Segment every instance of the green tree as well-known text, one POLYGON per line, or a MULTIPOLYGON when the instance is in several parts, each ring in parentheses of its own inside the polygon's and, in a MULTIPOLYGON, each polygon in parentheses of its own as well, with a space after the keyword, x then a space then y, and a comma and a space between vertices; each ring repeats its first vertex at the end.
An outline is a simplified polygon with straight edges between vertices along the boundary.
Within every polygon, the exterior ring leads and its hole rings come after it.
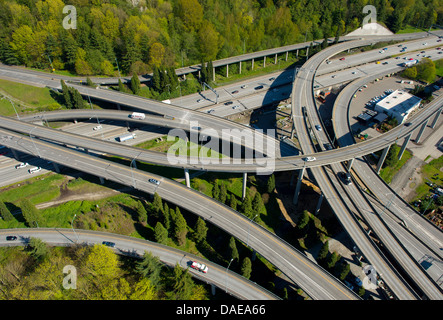
POLYGON ((194 284, 190 275, 187 269, 183 270, 177 263, 173 270, 174 278, 174 283, 172 295, 171 299, 178 300, 186 300, 190 299, 191 295, 192 295, 193 291, 194 284))
POLYGON ((274 174, 273 174, 269 176, 267 183, 267 192, 269 193, 273 193, 275 189, 275 178, 274 174))
POLYGON ((64 81, 65 80, 61 80, 61 84, 63 96, 65 103, 65 104, 68 109, 72 109, 72 104, 71 95, 69 91, 69 88, 64 81))
POLYGON ((396 144, 395 143, 391 145, 385 160, 385 166, 393 167, 394 166, 398 163, 398 154, 400 150, 400 147, 396 144))
POLYGON ((143 276, 144 278, 148 279, 153 286, 155 286, 160 282, 161 278, 161 272, 163 265, 158 257, 153 255, 151 252, 145 251, 142 260, 136 263, 136 272, 143 276))
POLYGON ((175 224, 174 233, 176 238, 179 245, 182 246, 186 243, 186 238, 188 230, 188 227, 186 221, 181 213, 179 208, 177 206, 176 210, 175 215, 175 224))
POLYGON ((151 208, 153 212, 155 217, 158 219, 163 212, 163 205, 162 198, 157 194, 159 193, 155 192, 152 203, 151 208))
POLYGON ((19 202, 19 206, 22 212, 23 217, 29 227, 37 227, 39 222, 41 222, 41 217, 40 213, 36 208, 30 201, 30 200, 25 198, 19 202))
POLYGON ((140 81, 137 74, 134 74, 131 79, 131 89, 134 94, 138 95, 140 92, 141 87, 140 85, 140 81))
POLYGON ((44 241, 38 238, 31 237, 31 238, 28 245, 28 250, 32 257, 33 256, 37 261, 41 261, 47 257, 49 253, 49 249, 44 241))
POLYGON ((227 195, 227 189, 226 185, 224 181, 223 180, 220 187, 219 200, 220 202, 225 203, 226 203, 227 195))
POLYGON ((241 211, 246 217, 251 218, 253 217, 254 212, 252 206, 252 201, 248 191, 241 205, 241 211))
POLYGON ((414 79, 413 80, 417 78, 417 69, 414 65, 413 67, 408 68, 403 72, 403 76, 410 79, 414 79))
POLYGON ((304 210, 302 214, 299 218, 299 220, 297 226, 298 229, 301 230, 307 226, 310 220, 310 213, 306 210, 304 210))
POLYGON ((154 230, 154 234, 156 241, 157 242, 163 244, 167 244, 168 238, 168 232, 164 227, 161 222, 157 222, 155 227, 154 230))
POLYGON ((123 83, 122 82, 120 78, 118 81, 118 88, 120 92, 127 92, 127 90, 123 83))
POLYGON ((241 268, 241 275, 246 278, 249 279, 251 275, 252 271, 252 265, 251 260, 247 257, 245 258, 244 259, 241 268))
POLYGON ((339 270, 339 279, 343 281, 344 281, 347 276, 348 275, 350 271, 350 267, 349 263, 345 262, 341 264, 339 270))
POLYGON ((252 209, 255 214, 259 214, 260 215, 263 211, 265 207, 264 208, 264 203, 262 198, 259 192, 257 191, 252 202, 252 209))
POLYGON ((327 266, 331 271, 334 268, 335 264, 339 261, 341 257, 338 253, 334 251, 329 258, 327 262, 327 266))
POLYGON ((237 200, 234 194, 231 194, 230 197, 230 206, 233 210, 237 210, 237 200))
POLYGON ((142 223, 146 223, 147 221, 147 212, 142 202, 141 201, 137 201, 136 205, 136 209, 135 207, 137 213, 138 221, 142 223))
POLYGON ((197 243, 201 243, 202 242, 206 239, 208 228, 206 225, 205 221, 200 217, 199 216, 194 227, 195 231, 194 234, 194 238, 197 243))
POLYGON ((212 191, 212 195, 215 200, 219 200, 220 198, 220 188, 218 182, 218 181, 217 179, 214 183, 214 186, 212 191))
POLYGON ((427 58, 423 58, 421 62, 416 66, 417 70, 417 79, 419 79, 425 82, 430 83, 434 82, 434 81, 436 77, 436 68, 435 64, 431 59, 427 58))
POLYGON ((317 260, 320 261, 324 261, 327 257, 329 253, 329 241, 325 241, 327 242, 324 242, 318 254, 317 260))
POLYGON ((239 253, 236 245, 236 241, 234 237, 232 235, 229 242, 229 254, 232 260, 233 259, 237 259, 239 262, 239 253))
POLYGON ((13 216, 10 211, 7 207, 3 201, 0 201, 0 217, 2 217, 4 221, 9 221, 13 220, 13 216))

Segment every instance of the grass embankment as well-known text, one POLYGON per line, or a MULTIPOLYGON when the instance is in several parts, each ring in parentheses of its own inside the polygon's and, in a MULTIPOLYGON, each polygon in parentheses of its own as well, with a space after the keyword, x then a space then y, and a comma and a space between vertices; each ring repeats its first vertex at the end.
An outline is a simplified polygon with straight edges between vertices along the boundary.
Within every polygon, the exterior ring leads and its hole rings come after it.
POLYGON ((422 176, 422 183, 415 188, 416 195, 412 202, 416 200, 425 198, 434 188, 426 184, 426 182, 430 182, 434 183, 438 185, 442 185, 443 179, 443 172, 440 170, 443 166, 443 155, 440 158, 434 159, 427 164, 423 165, 420 169, 422 176))
POLYGON ((412 156, 412 154, 407 150, 405 150, 401 160, 397 161, 395 165, 393 166, 387 166, 381 169, 380 172, 380 176, 385 182, 389 184, 392 180, 395 175, 412 156))

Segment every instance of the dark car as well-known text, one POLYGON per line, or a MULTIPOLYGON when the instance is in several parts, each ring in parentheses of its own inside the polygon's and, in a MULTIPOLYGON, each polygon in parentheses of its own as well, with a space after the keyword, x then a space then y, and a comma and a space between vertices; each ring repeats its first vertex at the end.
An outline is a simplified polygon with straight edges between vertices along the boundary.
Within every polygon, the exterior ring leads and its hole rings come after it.
POLYGON ((254 88, 256 90, 263 89, 263 85, 261 85, 254 88))
POLYGON ((238 90, 235 90, 231 93, 234 94, 235 94, 239 92, 238 90))
POLYGON ((341 178, 346 185, 348 185, 352 183, 351 177, 350 173, 345 172, 341 172, 340 174, 341 178))
POLYGON ((12 241, 17 240, 17 236, 6 236, 6 240, 8 241, 12 241))
POLYGON ((407 123, 405 123, 404 126, 408 127, 413 123, 409 122, 407 123))
POLYGON ((224 104, 226 105, 230 105, 234 103, 231 101, 229 101, 224 104))
POLYGON ((111 248, 115 247, 115 243, 107 241, 103 241, 102 244, 109 247, 113 247, 111 248))

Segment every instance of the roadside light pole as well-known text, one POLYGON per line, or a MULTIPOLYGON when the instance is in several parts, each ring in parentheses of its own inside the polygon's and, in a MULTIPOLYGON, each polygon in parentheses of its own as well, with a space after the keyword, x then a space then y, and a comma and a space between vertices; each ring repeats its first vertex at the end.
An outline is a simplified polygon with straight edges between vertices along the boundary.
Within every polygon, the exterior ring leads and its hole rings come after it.
POLYGON ((13 107, 15 112, 17 116, 17 119, 20 120, 20 118, 16 109, 13 103, 10 98, 6 97, 4 97, 0 100, 6 99, 10 102, 13 107))
POLYGON ((226 269, 226 280, 225 289, 225 293, 227 293, 228 276, 228 270, 230 265, 234 259, 235 258, 231 258, 231 259, 226 269))
POLYGON ((77 243, 79 240, 78 235, 76 234, 73 223, 75 218, 76 218, 76 214, 75 213, 71 222, 71 226, 74 233, 77 239, 77 243))
POLYGON ((34 146, 37 152, 39 157, 41 158, 40 152, 39 151, 35 143, 33 138, 32 137, 32 131, 38 127, 35 127, 31 129, 29 135, 34 146))

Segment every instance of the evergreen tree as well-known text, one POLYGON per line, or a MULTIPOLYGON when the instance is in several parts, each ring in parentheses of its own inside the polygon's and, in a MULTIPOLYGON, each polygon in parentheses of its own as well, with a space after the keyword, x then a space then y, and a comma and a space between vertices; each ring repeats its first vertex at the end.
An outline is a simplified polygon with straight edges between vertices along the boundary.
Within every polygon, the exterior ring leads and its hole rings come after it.
POLYGON ((326 259, 329 253, 329 241, 326 241, 321 248, 318 254, 317 260, 319 261, 324 260, 326 259))
POLYGON ((155 193, 151 207, 155 217, 158 219, 163 212, 163 203, 161 197, 157 194, 159 193, 155 193))
POLYGON ((49 249, 44 241, 38 238, 31 237, 27 248, 32 256, 38 261, 41 261, 47 257, 49 253, 49 249))
POLYGON ((297 226, 298 229, 301 230, 307 226, 310 220, 310 213, 306 210, 305 209, 299 219, 297 226))
POLYGON ((157 222, 156 227, 155 225, 154 231, 156 242, 163 244, 167 244, 168 236, 168 232, 164 227, 161 222, 157 222))
POLYGON ((120 78, 118 81, 118 88, 120 92, 127 92, 126 88, 122 82, 120 78))
POLYGON ((164 204, 163 215, 163 224, 167 231, 168 230, 169 232, 171 224, 170 210, 168 205, 166 201, 164 204))
POLYGON ((236 244, 235 238, 232 235, 229 242, 229 254, 232 260, 233 259, 237 259, 239 262, 239 253, 236 244))
POLYGON ((252 209, 255 214, 261 214, 264 208, 264 205, 263 200, 259 192, 257 191, 252 202, 252 209))
POLYGON ((227 189, 226 185, 223 180, 220 187, 219 200, 220 202, 225 203, 227 198, 227 189))
POLYGON ((173 271, 174 275, 174 286, 173 288, 172 299, 177 300, 189 300, 192 294, 193 289, 194 285, 190 274, 187 269, 183 270, 177 263, 173 271))
POLYGON ((175 224, 174 233, 178 243, 181 246, 185 244, 186 242, 186 238, 188 230, 187 224, 186 221, 181 213, 179 208, 177 206, 176 211, 175 224))
POLYGON ((349 274, 350 270, 350 265, 346 261, 340 265, 339 275, 339 279, 343 281, 344 281, 348 274, 349 274))
POLYGON ((162 264, 159 258, 155 256, 150 252, 145 251, 144 255, 142 260, 136 263, 136 272, 146 278, 150 280, 151 284, 155 286, 160 282, 161 278, 161 274, 162 264))
POLYGON ((231 194, 230 197, 230 206, 233 210, 237 210, 237 200, 234 194, 231 194))
POLYGON ((213 62, 211 61, 209 61, 207 67, 207 75, 208 79, 207 83, 209 83, 213 81, 214 73, 213 62))
POLYGON ((88 77, 87 78, 87 85, 90 87, 95 87, 96 86, 94 82, 88 77))
POLYGON ((206 239, 208 228, 206 225, 205 221, 200 217, 199 216, 194 227, 195 231, 194 234, 194 238, 197 243, 200 243, 206 239))
POLYGON ((137 213, 138 219, 139 222, 146 223, 147 221, 147 212, 144 206, 141 201, 137 201, 136 209, 137 213))
POLYGON ((275 189, 275 178, 274 174, 273 174, 269 176, 267 183, 267 192, 269 193, 273 193, 275 189))
POLYGON ((134 94, 138 95, 140 92, 141 87, 140 85, 140 81, 137 75, 138 74, 133 74, 132 78, 131 79, 131 89, 134 94))
POLYGON ((247 257, 245 258, 244 259, 241 268, 241 275, 246 278, 249 279, 251 275, 252 271, 252 265, 251 260, 247 257))
POLYGON ((241 205, 241 211, 246 217, 251 218, 253 217, 253 214, 254 212, 252 208, 252 203, 251 196, 250 198, 248 191, 241 205))
POLYGON ((3 201, 0 201, 0 217, 2 217, 4 221, 9 221, 13 220, 13 216, 10 211, 7 207, 3 201))
POLYGON ((154 90, 158 92, 162 92, 161 86, 160 69, 156 66, 154 66, 152 80, 152 86, 154 90))
POLYGON ((215 200, 219 200, 220 198, 220 188, 218 184, 218 183, 217 179, 214 183, 214 186, 212 191, 212 195, 215 200))
POLYGON ((71 100, 71 95, 69 89, 69 87, 65 84, 64 80, 61 80, 61 84, 63 96, 65 103, 65 104, 68 109, 72 109, 73 105, 72 101, 71 100))
POLYGON ((341 257, 338 253, 334 251, 329 258, 327 262, 327 267, 330 269, 328 270, 332 270, 337 262, 339 261, 341 257))
POLYGON ((29 200, 25 198, 25 199, 21 200, 19 204, 19 206, 21 209, 23 217, 29 227, 37 227, 39 222, 41 221, 41 217, 39 212, 34 205, 29 200))

